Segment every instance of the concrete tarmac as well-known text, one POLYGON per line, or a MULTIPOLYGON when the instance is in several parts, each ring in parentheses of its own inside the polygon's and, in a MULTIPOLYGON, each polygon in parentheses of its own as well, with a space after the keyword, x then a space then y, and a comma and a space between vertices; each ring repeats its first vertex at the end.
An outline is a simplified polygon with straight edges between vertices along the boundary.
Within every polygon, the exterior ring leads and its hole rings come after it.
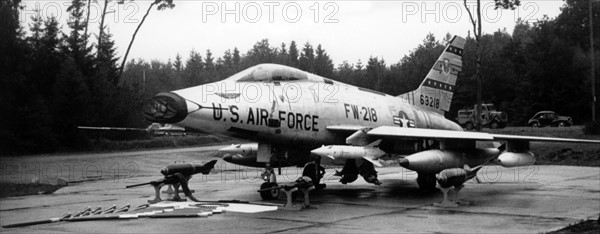
MULTIPOLYGON (((471 202, 469 206, 450 208, 437 207, 432 204, 442 200, 442 192, 426 194, 420 192, 416 183, 416 173, 397 166, 390 166, 378 169, 381 186, 368 184, 361 178, 352 184, 344 185, 336 181, 340 178, 332 176, 334 168, 327 169, 325 180, 326 190, 310 192, 311 203, 319 208, 296 211, 280 210, 256 213, 227 212, 206 218, 156 219, 145 218, 126 220, 71 222, 62 222, 10 229, 2 228, 0 232, 21 233, 52 233, 75 232, 111 233, 163 233, 167 232, 202 233, 299 233, 361 233, 436 232, 533 233, 553 231, 585 219, 598 219, 600 212, 600 168, 594 167, 550 166, 535 166, 520 168, 485 167, 479 174, 480 183, 468 182, 459 194, 461 200, 471 202)), ((106 208, 114 204, 120 207, 126 204, 137 206, 154 197, 154 191, 149 185, 125 190, 125 186, 161 178, 159 171, 164 165, 178 160, 204 162, 215 158, 213 147, 153 154, 129 152, 125 155, 95 156, 65 155, 53 157, 3 159, 0 164, 16 166, 3 168, 2 181, 28 180, 37 176, 40 181, 51 180, 59 175, 76 181, 50 195, 38 195, 0 199, 0 225, 61 216, 68 211, 75 212, 89 206, 106 208), (57 162, 61 173, 44 174, 50 167, 40 166, 35 170, 29 165, 33 162, 49 165, 57 162), (68 162, 74 169, 64 173, 64 165, 58 162, 68 162), (115 168, 127 169, 127 165, 135 165, 129 170, 119 171, 115 168), (119 165, 110 170, 115 163, 119 165)), ((205 176, 196 176, 190 180, 190 187, 195 190, 194 196, 201 200, 237 200, 255 202, 263 202, 256 191, 262 182, 260 178, 261 170, 237 166, 219 160, 215 172, 205 176)), ((301 175, 301 168, 286 168, 278 178, 279 183, 291 182, 301 175)), ((283 195, 274 204, 284 204, 285 200, 283 195)))

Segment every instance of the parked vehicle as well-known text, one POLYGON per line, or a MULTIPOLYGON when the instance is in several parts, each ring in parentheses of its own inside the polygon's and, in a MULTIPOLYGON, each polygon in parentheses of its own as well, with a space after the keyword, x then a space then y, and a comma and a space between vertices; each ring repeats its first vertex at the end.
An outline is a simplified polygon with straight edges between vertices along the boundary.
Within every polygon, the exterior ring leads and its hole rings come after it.
POLYGON ((152 124, 148 126, 146 130, 153 133, 156 136, 183 136, 187 135, 185 128, 180 127, 176 125, 170 124, 169 124, 152 123, 152 124))
MULTIPOLYGON (((483 127, 488 127, 494 129, 500 128, 504 128, 508 120, 508 116, 506 112, 498 111, 493 104, 482 104, 482 107, 480 115, 480 120, 483 127)), ((457 120, 460 125, 468 130, 472 130, 475 126, 475 121, 474 116, 476 104, 473 109, 462 109, 458 111, 458 115, 457 120)))
POLYGON ((551 126, 556 127, 560 127, 571 126, 573 122, 572 118, 568 116, 562 116, 557 113, 553 111, 541 111, 537 113, 528 121, 528 126, 536 128, 538 127, 551 126))

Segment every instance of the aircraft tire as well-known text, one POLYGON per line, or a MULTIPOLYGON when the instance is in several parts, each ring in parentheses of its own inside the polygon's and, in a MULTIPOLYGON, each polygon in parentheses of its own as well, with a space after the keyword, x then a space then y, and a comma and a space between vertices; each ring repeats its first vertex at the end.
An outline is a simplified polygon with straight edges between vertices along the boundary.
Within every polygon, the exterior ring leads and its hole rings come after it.
POLYGON ((474 126, 472 122, 467 122, 465 127, 466 127, 467 130, 473 130, 474 128, 474 126))
MULTIPOLYGON (((273 200, 278 199, 280 191, 279 189, 274 189, 272 190, 262 191, 261 190, 260 195, 263 200, 273 200)), ((266 183, 261 184, 260 189, 273 188, 278 186, 277 183, 268 182, 264 182, 266 183)))

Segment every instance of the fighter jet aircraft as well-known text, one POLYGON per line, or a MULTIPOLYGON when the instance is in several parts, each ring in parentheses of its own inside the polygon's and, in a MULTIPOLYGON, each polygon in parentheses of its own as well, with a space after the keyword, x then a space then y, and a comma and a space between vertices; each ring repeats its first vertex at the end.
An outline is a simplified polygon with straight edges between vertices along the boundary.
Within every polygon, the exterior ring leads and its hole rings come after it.
MULTIPOLYGON (((436 174, 448 169, 459 168, 467 170, 494 161, 506 167, 531 165, 535 160, 534 154, 529 150, 529 141, 539 141, 585 143, 600 143, 599 141, 491 134, 478 132, 466 132, 456 123, 443 117, 450 107, 458 74, 462 68, 462 57, 466 39, 455 36, 448 44, 436 63, 416 90, 396 96, 346 84, 297 69, 277 64, 262 64, 251 67, 221 81, 169 92, 159 93, 144 107, 145 117, 151 122, 171 123, 187 128, 214 134, 231 136, 254 141, 258 144, 234 145, 221 150, 229 153, 223 160, 236 164, 264 168, 262 189, 277 186, 274 168, 292 166, 304 166, 303 174, 312 178, 314 184, 318 184, 323 174, 321 160, 326 158, 344 162, 344 167, 339 173, 342 183, 352 183, 360 175, 369 183, 380 184, 373 164, 381 155, 411 152, 408 156, 400 160, 400 165, 418 173, 418 185, 423 189, 433 189, 436 185, 436 174), (475 141, 496 141, 505 143, 501 148, 477 148, 475 141)), ((262 199, 272 199, 278 196, 277 190, 261 192, 262 199)))

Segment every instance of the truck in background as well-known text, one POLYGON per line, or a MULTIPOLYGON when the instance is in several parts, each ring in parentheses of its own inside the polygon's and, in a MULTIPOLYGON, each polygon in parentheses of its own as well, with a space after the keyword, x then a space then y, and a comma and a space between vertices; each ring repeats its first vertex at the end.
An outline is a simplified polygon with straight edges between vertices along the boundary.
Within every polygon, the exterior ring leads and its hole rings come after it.
MULTIPOLYGON (((506 112, 499 111, 495 108, 494 104, 482 104, 482 107, 480 115, 480 120, 483 127, 488 127, 493 129, 504 128, 508 120, 508 116, 506 112)), ((471 130, 475 128, 475 111, 476 105, 471 109, 465 108, 458 111, 457 121, 464 129, 471 130)))

